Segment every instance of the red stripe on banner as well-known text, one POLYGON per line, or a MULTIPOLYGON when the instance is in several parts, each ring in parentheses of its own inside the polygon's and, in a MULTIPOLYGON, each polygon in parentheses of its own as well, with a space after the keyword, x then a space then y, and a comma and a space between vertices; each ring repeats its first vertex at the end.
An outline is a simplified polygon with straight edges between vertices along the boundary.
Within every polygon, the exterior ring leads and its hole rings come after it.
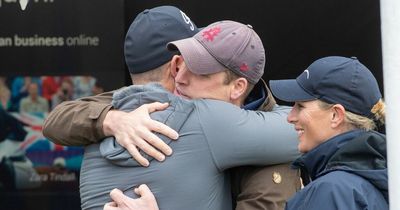
POLYGON ((32 125, 30 126, 32 130, 41 131, 42 131, 43 126, 39 125, 32 125))
POLYGON ((54 144, 54 150, 57 151, 63 151, 64 150, 64 146, 56 144, 54 144))
POLYGON ((21 147, 21 148, 25 149, 27 146, 28 145, 32 143, 36 140, 38 139, 38 135, 33 135, 28 138, 24 140, 26 141, 22 142, 21 147))

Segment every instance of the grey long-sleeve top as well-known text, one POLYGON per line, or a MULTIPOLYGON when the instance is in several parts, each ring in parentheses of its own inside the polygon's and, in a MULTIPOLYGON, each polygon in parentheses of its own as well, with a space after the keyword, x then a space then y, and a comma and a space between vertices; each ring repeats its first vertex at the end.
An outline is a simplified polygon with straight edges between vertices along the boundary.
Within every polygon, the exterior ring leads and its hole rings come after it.
POLYGON ((145 103, 157 101, 170 103, 170 107, 163 111, 153 113, 151 117, 162 122, 178 131, 180 137, 178 141, 172 141, 167 138, 159 136, 172 147, 174 154, 161 163, 153 160, 148 168, 140 167, 122 147, 117 144, 114 138, 108 138, 100 144, 91 145, 86 147, 81 172, 80 186, 82 209, 101 209, 105 203, 110 201, 108 193, 114 188, 118 188, 131 197, 136 197, 133 192, 133 188, 141 184, 148 184, 154 194, 161 209, 181 210, 192 209, 232 209, 231 202, 229 177, 223 171, 229 168, 244 165, 267 165, 290 162, 299 156, 297 149, 297 138, 294 129, 285 121, 290 108, 281 106, 276 108, 271 112, 247 111, 226 102, 206 99, 196 100, 186 100, 171 94, 158 85, 151 84, 143 86, 131 86, 116 92, 113 97, 113 106, 121 110, 129 111, 145 103))

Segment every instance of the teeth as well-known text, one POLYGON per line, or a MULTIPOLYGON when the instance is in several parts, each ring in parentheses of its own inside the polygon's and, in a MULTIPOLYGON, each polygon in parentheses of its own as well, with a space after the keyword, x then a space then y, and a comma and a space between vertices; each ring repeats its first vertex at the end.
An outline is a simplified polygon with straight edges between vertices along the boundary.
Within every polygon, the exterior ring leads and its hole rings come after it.
POLYGON ((304 130, 297 130, 299 136, 300 135, 304 133, 304 130))

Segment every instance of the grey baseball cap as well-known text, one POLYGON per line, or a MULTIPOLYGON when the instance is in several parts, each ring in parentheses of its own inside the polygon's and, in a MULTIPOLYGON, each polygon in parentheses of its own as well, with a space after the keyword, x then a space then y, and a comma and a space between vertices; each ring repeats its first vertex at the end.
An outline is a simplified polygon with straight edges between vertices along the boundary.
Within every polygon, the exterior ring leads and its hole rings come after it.
POLYGON ((176 41, 170 42, 167 46, 169 50, 174 51, 179 50, 184 59, 186 64, 191 72, 202 75, 207 74, 211 74, 223 71, 228 69, 245 78, 252 84, 256 84, 262 76, 264 72, 265 60, 265 51, 261 39, 252 28, 250 25, 246 25, 238 22, 226 20, 214 23, 204 28, 192 37, 176 41))

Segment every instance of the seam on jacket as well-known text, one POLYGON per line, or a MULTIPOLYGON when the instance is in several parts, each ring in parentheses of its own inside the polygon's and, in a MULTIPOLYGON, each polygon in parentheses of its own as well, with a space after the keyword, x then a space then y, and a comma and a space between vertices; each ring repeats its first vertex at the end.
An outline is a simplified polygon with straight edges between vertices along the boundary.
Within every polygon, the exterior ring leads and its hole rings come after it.
POLYGON ((201 120, 199 113, 197 104, 200 103, 204 103, 204 102, 197 100, 193 102, 196 104, 195 109, 197 118, 199 122, 201 130, 202 130, 203 134, 204 137, 207 145, 209 149, 209 151, 213 160, 214 165, 215 165, 219 172, 224 172, 224 171, 219 165, 217 159, 216 159, 212 149, 209 143, 209 139, 208 139, 201 120))

